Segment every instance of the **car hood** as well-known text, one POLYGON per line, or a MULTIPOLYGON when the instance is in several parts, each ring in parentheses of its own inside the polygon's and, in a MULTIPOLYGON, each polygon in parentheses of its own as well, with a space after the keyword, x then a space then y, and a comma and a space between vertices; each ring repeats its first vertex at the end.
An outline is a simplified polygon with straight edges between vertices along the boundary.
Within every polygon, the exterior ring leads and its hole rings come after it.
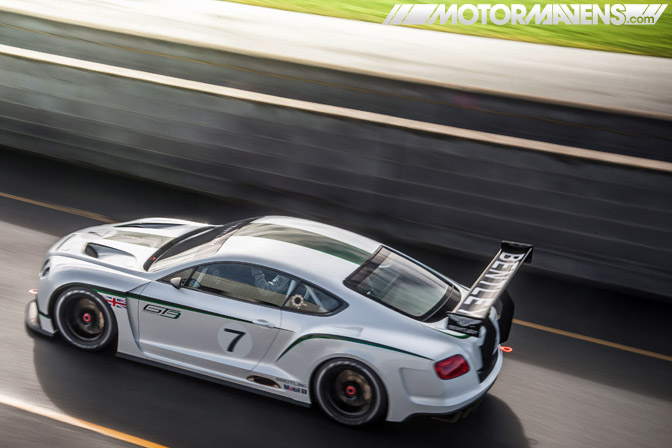
POLYGON ((50 255, 66 255, 97 261, 104 264, 117 266, 128 269, 141 270, 144 262, 161 247, 178 237, 194 230, 208 225, 189 221, 164 218, 147 218, 138 220, 115 224, 108 224, 88 228, 69 234, 58 242, 50 251, 50 255))

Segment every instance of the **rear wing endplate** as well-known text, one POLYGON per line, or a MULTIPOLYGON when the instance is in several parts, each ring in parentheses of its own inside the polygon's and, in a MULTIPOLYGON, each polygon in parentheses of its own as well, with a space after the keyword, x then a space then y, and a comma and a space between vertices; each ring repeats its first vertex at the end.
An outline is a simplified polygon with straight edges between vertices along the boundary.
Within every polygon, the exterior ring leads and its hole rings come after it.
POLYGON ((473 285, 465 298, 448 316, 447 329, 473 336, 478 336, 481 325, 488 315, 491 308, 502 295, 513 277, 523 262, 530 263, 533 248, 530 244, 502 241, 501 249, 473 285))

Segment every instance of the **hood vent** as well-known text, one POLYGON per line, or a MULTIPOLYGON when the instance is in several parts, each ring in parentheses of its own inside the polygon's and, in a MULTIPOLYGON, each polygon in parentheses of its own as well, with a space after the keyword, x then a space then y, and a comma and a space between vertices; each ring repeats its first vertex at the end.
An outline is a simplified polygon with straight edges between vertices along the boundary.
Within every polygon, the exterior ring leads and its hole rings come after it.
POLYGON ((134 258, 132 254, 121 250, 98 244, 92 243, 88 243, 85 248, 84 253, 94 258, 98 258, 99 259, 111 256, 125 256, 134 258))

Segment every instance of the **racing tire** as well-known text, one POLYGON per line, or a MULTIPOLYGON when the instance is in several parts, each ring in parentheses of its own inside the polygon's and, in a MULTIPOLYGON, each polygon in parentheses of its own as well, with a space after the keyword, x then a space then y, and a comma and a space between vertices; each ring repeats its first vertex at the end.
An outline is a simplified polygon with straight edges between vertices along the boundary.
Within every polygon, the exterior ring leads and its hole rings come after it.
POLYGON ((332 419, 342 424, 352 426, 360 426, 374 423, 381 420, 386 414, 387 408, 387 397, 384 386, 379 378, 369 367, 355 360, 342 358, 328 361, 321 365, 315 373, 313 384, 314 398, 323 412, 332 419))
POLYGON ((115 317, 111 309, 102 297, 90 289, 82 287, 75 287, 64 290, 58 297, 54 306, 55 323, 62 336, 72 345, 80 349, 88 351, 99 351, 109 346, 115 339, 117 332, 117 327, 115 317))

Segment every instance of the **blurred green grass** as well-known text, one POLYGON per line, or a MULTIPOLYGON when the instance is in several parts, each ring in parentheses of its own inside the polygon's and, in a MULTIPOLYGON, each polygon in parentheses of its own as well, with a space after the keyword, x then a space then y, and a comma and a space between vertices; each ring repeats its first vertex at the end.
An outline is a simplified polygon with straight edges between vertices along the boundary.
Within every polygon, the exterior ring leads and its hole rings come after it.
MULTIPOLYGON (((672 57, 672 7, 668 6, 655 25, 643 26, 585 25, 505 25, 499 26, 490 24, 458 25, 438 25, 423 26, 419 28, 455 33, 545 44, 663 57, 672 57)), ((355 0, 320 1, 314 0, 228 0, 234 2, 300 12, 378 23, 382 23, 396 3, 404 3, 398 0, 355 0)), ((484 3, 521 4, 527 6, 528 12, 536 2, 524 0, 512 2, 488 2, 480 0, 470 2, 456 1, 444 4, 484 3)), ((593 1, 573 0, 567 4, 588 3, 592 5, 593 1)), ((435 1, 413 0, 412 3, 442 3, 435 1)), ((625 3, 648 3, 629 0, 625 3)), ((554 3, 566 3, 559 0, 554 3)))

